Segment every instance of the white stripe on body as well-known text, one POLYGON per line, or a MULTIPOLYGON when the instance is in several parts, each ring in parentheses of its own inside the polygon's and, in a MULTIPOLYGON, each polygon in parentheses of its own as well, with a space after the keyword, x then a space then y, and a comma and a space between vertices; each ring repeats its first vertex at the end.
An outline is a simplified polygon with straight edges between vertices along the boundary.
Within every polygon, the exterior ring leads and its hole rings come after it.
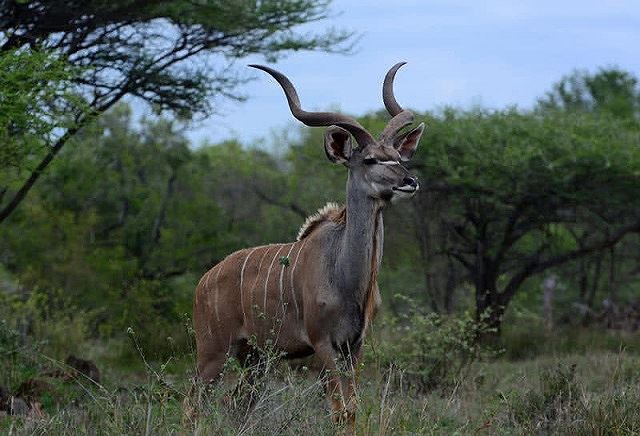
POLYGON ((308 238, 305 238, 296 255, 296 256, 291 272, 290 282, 291 286, 291 291, 292 297, 295 307, 296 313, 296 317, 299 318, 299 309, 294 289, 294 275, 295 269, 297 265, 298 259, 302 250, 307 242, 308 238))
POLYGON ((215 287, 214 298, 214 308, 216 319, 216 326, 219 330, 220 326, 220 321, 219 308, 218 310, 219 304, 218 305, 219 297, 218 279, 222 268, 222 262, 217 265, 218 269, 218 270, 215 277, 214 283, 215 287))
MULTIPOLYGON (((210 295, 206 294, 208 290, 209 279, 213 271, 213 269, 216 267, 212 268, 204 275, 203 276, 198 284, 199 287, 203 280, 205 281, 204 285, 204 289, 207 307, 208 308, 210 309, 211 304, 210 299, 210 295)), ((214 337, 213 336, 211 327, 211 323, 207 321, 207 328, 209 335, 210 338, 214 337)), ((196 305, 198 301, 198 292, 196 292, 196 305)))
MULTIPOLYGON (((285 311, 284 303, 283 280, 283 278, 285 269, 287 265, 282 264, 282 267, 280 275, 279 285, 280 297, 280 303, 283 307, 283 315, 285 311)), ((297 242, 294 242, 291 247, 286 257, 288 259, 296 243, 297 242)))
POLYGON ((271 270, 276 259, 284 246, 284 244, 280 244, 280 248, 279 248, 271 262, 267 275, 265 282, 264 291, 264 304, 263 308, 265 317, 266 319, 267 313, 267 302, 268 282, 271 270))
MULTIPOLYGON (((216 265, 210 269, 203 277, 205 280, 204 286, 205 292, 208 292, 210 288, 210 279, 214 269, 220 265, 216 265)), ((207 303, 210 308, 209 298, 209 295, 207 295, 207 303)))
POLYGON ((273 244, 271 244, 264 247, 259 247, 261 248, 265 248, 263 255, 259 263, 255 278, 254 283, 251 289, 250 299, 251 307, 251 314, 252 312, 255 299, 255 291, 258 279, 260 275, 261 268, 263 261, 272 245, 273 244))
POLYGON ((244 271, 247 263, 252 254, 256 251, 258 247, 256 247, 251 250, 245 259, 245 260, 241 269, 240 276, 240 296, 241 306, 243 314, 243 322, 246 322, 247 319, 245 311, 244 299, 243 288, 243 281, 244 271))

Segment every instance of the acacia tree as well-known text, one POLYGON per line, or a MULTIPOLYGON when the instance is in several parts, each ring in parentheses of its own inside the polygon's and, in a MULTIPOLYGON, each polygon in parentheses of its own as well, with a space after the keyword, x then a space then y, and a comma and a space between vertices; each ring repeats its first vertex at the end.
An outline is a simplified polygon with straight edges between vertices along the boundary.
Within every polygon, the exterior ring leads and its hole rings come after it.
POLYGON ((69 105, 64 99, 48 102, 67 112, 68 122, 55 139, 45 144, 42 154, 31 158, 37 160, 0 208, 0 223, 11 214, 65 144, 94 117, 104 112, 127 95, 141 98, 159 110, 168 110, 183 116, 212 113, 211 97, 240 98, 236 88, 245 80, 233 70, 233 60, 252 54, 262 54, 272 60, 292 50, 346 51, 350 34, 331 29, 322 35, 296 32, 297 26, 327 18, 329 0, 274 0, 252 1, 210 0, 195 1, 185 0, 150 1, 146 0, 120 0, 116 1, 88 0, 9 0, 0 2, 0 53, 38 50, 47 52, 66 62, 76 73, 67 80, 75 94, 82 97, 85 103, 81 106, 69 105))
POLYGON ((64 115, 58 112, 48 110, 43 107, 48 101, 67 99, 64 83, 72 74, 67 65, 44 52, 37 51, 30 53, 15 51, 0 52, 0 145, 0 204, 7 191, 12 174, 19 173, 30 156, 38 153, 42 146, 42 139, 50 136, 57 126, 60 126, 64 119, 64 115))
POLYGON ((493 327, 499 328, 505 309, 526 280, 536 274, 597 251, 614 246, 630 233, 640 232, 640 154, 640 130, 636 124, 601 115, 557 113, 549 116, 521 113, 515 111, 459 113, 450 111, 429 121, 431 128, 420 153, 425 195, 434 191, 446 196, 447 212, 440 217, 450 233, 445 253, 463 266, 474 286, 477 317, 487 314, 493 327))

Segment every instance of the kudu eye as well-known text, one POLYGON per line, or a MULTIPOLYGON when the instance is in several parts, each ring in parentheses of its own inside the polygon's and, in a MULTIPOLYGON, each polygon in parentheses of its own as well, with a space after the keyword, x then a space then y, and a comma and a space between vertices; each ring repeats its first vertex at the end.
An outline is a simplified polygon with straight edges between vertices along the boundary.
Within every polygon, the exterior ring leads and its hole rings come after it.
POLYGON ((378 163, 378 159, 374 158, 365 158, 363 161, 364 164, 367 165, 371 165, 376 164, 378 163))

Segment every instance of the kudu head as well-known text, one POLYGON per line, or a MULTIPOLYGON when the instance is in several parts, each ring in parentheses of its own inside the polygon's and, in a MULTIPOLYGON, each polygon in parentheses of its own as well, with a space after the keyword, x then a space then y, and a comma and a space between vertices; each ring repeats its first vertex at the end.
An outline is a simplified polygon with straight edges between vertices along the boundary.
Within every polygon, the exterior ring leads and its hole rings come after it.
POLYGON ((332 162, 342 164, 349 168, 350 178, 355 184, 356 189, 373 198, 388 201, 413 196, 419 187, 417 180, 402 164, 413 156, 424 129, 423 122, 412 130, 404 131, 413 121, 413 114, 400 106, 395 99, 393 91, 393 80, 398 69, 406 63, 402 62, 395 65, 388 71, 383 84, 383 100, 386 108, 392 117, 377 140, 355 119, 341 114, 330 112, 307 112, 302 109, 296 90, 290 80, 280 72, 262 65, 249 65, 271 74, 283 89, 293 116, 308 126, 328 126, 324 136, 324 144, 326 155, 332 162), (352 137, 356 140, 357 148, 352 145, 352 137))

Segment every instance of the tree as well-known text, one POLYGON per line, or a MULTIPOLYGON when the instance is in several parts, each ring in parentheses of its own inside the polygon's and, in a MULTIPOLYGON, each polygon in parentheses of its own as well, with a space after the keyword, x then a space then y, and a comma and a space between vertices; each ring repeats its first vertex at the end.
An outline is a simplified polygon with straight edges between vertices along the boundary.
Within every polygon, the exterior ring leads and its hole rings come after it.
POLYGON ((584 113, 555 113, 547 116, 511 111, 497 112, 479 111, 470 113, 447 111, 440 117, 431 117, 430 130, 419 153, 423 184, 422 196, 434 191, 446 195, 447 213, 441 217, 450 235, 445 253, 464 267, 474 286, 477 318, 487 313, 493 327, 499 328, 505 309, 525 281, 536 274, 597 251, 613 247, 629 234, 640 231, 640 176, 640 126, 607 116, 584 113))
POLYGON ((564 77, 552 86, 552 90, 546 93, 545 97, 538 100, 538 108, 543 111, 554 110, 604 113, 621 118, 632 118, 640 116, 640 91, 637 78, 629 72, 615 68, 602 68, 594 74, 584 71, 575 71, 571 74, 564 77))
MULTIPOLYGON (((83 109, 72 113, 73 124, 65 126, 54 140, 43 144, 43 152, 32 158, 40 160, 25 176, 25 180, 0 208, 0 222, 6 219, 15 209, 66 143, 95 116, 103 113, 127 95, 138 97, 151 104, 159 111, 168 110, 183 116, 212 113, 211 97, 241 98, 235 89, 246 80, 233 71, 233 60, 252 54, 261 54, 272 60, 292 50, 346 51, 349 34, 331 29, 323 34, 303 34, 295 31, 298 25, 327 18, 328 0, 281 0, 247 1, 211 0, 198 1, 182 0, 174 1, 123 0, 108 2, 97 0, 81 1, 39 0, 25 1, 13 0, 0 3, 0 53, 41 50, 53 54, 73 68, 76 73, 67 80, 73 91, 85 101, 83 109)), ((51 101, 52 106, 59 105, 61 101, 51 101)))
POLYGON ((89 334, 109 336, 132 326, 139 332, 145 332, 145 341, 161 342, 170 334, 174 337, 179 317, 190 310, 194 285, 204 271, 238 248, 292 238, 303 220, 291 213, 283 214, 280 207, 265 204, 253 189, 258 185, 271 194, 285 176, 278 159, 261 150, 248 149, 234 142, 203 146, 193 151, 175 121, 164 118, 133 121, 131 108, 120 103, 80 131, 60 154, 37 185, 0 234, 0 271, 7 271, 16 282, 21 298, 26 301, 29 296, 42 296, 57 308, 61 296, 84 314, 89 334))
POLYGON ((0 144, 0 204, 11 183, 29 166, 29 157, 37 153, 42 147, 42 139, 50 137, 57 127, 64 126, 67 118, 65 113, 47 108, 47 103, 54 100, 69 101, 72 97, 67 92, 64 83, 72 74, 67 64, 58 60, 50 54, 42 51, 27 52, 14 50, 0 53, 0 144))

